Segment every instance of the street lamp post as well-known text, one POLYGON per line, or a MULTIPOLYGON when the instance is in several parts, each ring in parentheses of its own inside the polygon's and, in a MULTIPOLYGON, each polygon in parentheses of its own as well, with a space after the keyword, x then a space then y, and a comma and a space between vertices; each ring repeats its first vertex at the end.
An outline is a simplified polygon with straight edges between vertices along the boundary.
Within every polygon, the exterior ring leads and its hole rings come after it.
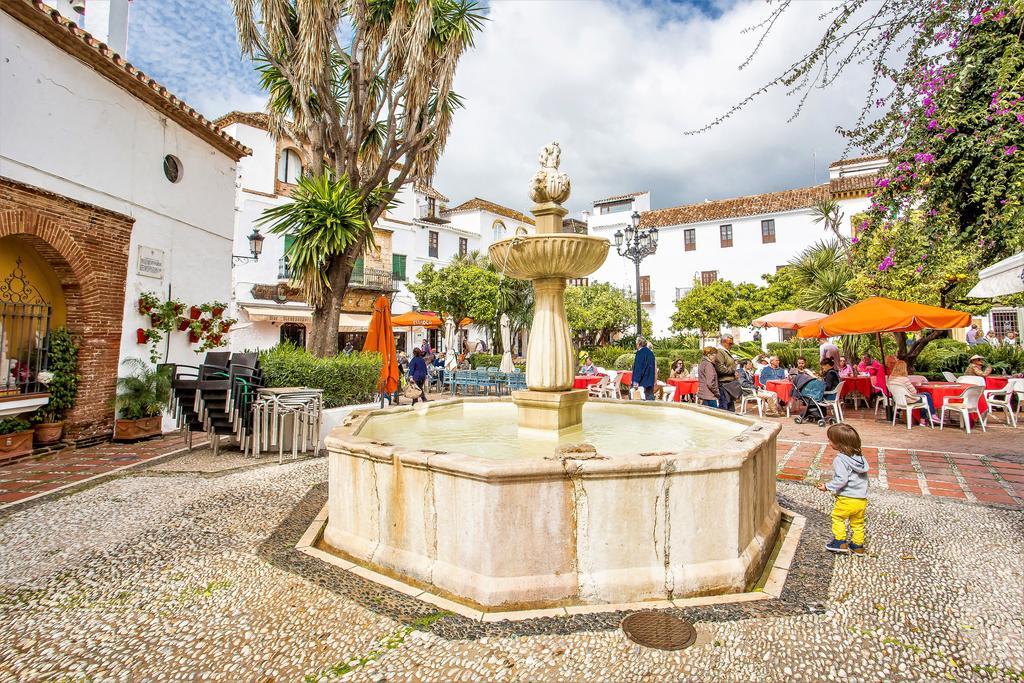
POLYGON ((658 229, 654 227, 642 230, 639 226, 640 215, 637 211, 631 215, 632 223, 622 231, 616 231, 614 235, 614 241, 617 253, 633 262, 635 266, 636 292, 637 336, 642 335, 642 312, 640 284, 640 262, 646 257, 655 253, 658 245, 658 229))

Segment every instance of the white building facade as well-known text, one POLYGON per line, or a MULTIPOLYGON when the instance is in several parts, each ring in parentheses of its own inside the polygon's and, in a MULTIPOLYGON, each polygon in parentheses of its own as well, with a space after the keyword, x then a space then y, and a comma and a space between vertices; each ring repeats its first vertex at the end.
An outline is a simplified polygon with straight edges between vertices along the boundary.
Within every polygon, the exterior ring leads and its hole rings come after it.
MULTIPOLYGON (((588 232, 614 241, 614 233, 631 223, 631 213, 639 211, 641 227, 658 227, 659 241, 657 252, 640 262, 640 295, 644 308, 652 318, 654 336, 669 336, 676 301, 697 284, 723 280, 761 284, 763 275, 773 273, 807 247, 828 236, 821 225, 813 222, 811 209, 817 201, 830 197, 838 201, 843 215, 841 230, 848 235, 852 234, 851 218, 870 206, 868 194, 885 162, 884 157, 863 157, 832 163, 829 183, 812 187, 650 210, 650 193, 634 193, 595 202, 593 212, 588 217, 588 232)), ((634 263, 616 254, 613 248, 605 263, 589 280, 608 282, 632 291, 637 290, 634 263)), ((751 338, 751 330, 733 330, 741 338, 751 338)), ((769 341, 775 339, 776 331, 767 331, 763 337, 769 341)))
MULTIPOLYGON (((23 278, 21 286, 41 293, 36 304, 6 300, 6 306, 38 305, 48 309, 47 329, 64 325, 79 337, 81 385, 77 407, 68 420, 71 438, 108 435, 112 422, 111 400, 120 362, 126 358, 150 358, 149 347, 137 340, 137 330, 149 327, 148 316, 140 315, 137 300, 144 291, 194 304, 230 299, 230 263, 234 225, 233 199, 237 162, 250 151, 104 45, 108 35, 91 36, 77 25, 88 19, 67 8, 67 15, 27 0, 7 0, 0 7, 0 221, 0 282, 10 275, 23 278)), ((160 345, 160 360, 195 365, 198 356, 186 333, 174 333, 160 345)), ((91 21, 97 29, 127 30, 127 3, 106 3, 105 21, 91 21)), ((5 337, 1 350, 4 370, 19 362, 29 376, 32 366, 15 357, 16 339, 5 337)))

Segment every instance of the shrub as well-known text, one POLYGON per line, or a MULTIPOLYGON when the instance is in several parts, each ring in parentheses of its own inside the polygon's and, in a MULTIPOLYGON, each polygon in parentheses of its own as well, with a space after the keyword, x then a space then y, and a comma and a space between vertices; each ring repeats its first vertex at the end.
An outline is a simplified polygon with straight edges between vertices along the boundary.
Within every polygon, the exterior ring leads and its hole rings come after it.
POLYGON ((1024 371, 1024 350, 1019 346, 992 346, 988 344, 978 344, 970 349, 970 355, 977 354, 982 355, 991 366, 994 373, 1005 374, 1024 371))
POLYGON ((915 372, 922 374, 940 374, 945 371, 960 375, 966 368, 968 358, 974 353, 967 344, 959 341, 944 339, 929 343, 918 356, 915 363, 915 372))
POLYGON ((25 420, 13 417, 0 419, 0 435, 9 434, 25 431, 31 429, 31 425, 25 420))
POLYGON ((622 353, 615 359, 613 369, 618 370, 631 370, 635 357, 635 353, 622 353))
POLYGON ((613 346, 608 345, 582 349, 589 353, 595 365, 600 367, 609 368, 614 366, 615 362, 619 356, 630 351, 620 346, 613 346))
POLYGON ((128 420, 136 420, 160 415, 167 404, 171 394, 171 379, 168 367, 158 368, 147 364, 144 360, 136 358, 126 358, 121 365, 128 370, 128 374, 117 379, 117 394, 113 403, 120 418, 128 420))
POLYGON ((323 390, 325 404, 327 408, 370 402, 376 397, 378 382, 382 365, 381 357, 375 353, 354 353, 325 358, 316 357, 305 350, 289 344, 282 344, 260 353, 260 361, 266 384, 271 387, 288 387, 303 386, 323 390))
POLYGON ((50 333, 49 368, 51 376, 47 389, 50 397, 47 405, 37 410, 32 417, 32 422, 58 422, 64 419, 65 415, 75 404, 80 377, 77 372, 78 347, 69 331, 65 328, 57 328, 50 333))

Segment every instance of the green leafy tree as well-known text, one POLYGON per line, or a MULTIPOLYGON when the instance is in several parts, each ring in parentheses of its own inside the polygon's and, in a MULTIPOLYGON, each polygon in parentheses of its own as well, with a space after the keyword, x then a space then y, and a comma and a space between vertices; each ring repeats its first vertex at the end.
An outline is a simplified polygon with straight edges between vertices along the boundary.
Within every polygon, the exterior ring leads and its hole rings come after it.
POLYGON ((498 315, 499 276, 492 269, 461 260, 455 260, 448 265, 438 269, 432 264, 425 265, 420 271, 415 281, 409 283, 408 287, 416 298, 419 308, 427 310, 434 310, 452 316, 456 322, 468 317, 479 323, 489 325, 498 315))
MULTIPOLYGON (((565 300, 567 318, 577 346, 596 346, 609 343, 614 334, 623 332, 635 326, 636 316, 636 303, 634 298, 623 291, 608 283, 596 283, 585 286, 571 286, 566 289, 565 300)), ((650 319, 646 312, 643 312, 644 333, 650 334, 650 319)))
MULTIPOLYGON (((241 52, 256 61, 262 87, 268 93, 269 132, 303 149, 307 175, 321 178, 328 169, 357 196, 366 225, 374 225, 398 190, 410 180, 430 180, 446 144, 455 112, 463 103, 452 87, 457 65, 484 23, 484 10, 472 0, 264 0, 232 0, 241 52)), ((349 279, 372 234, 345 230, 351 224, 335 224, 346 235, 309 248, 321 252, 319 288, 328 292, 314 308, 308 348, 320 357, 337 353, 337 320, 349 279)))
POLYGON ((736 287, 728 280, 719 280, 707 285, 696 285, 687 294, 676 301, 676 309, 671 318, 672 322, 671 329, 675 332, 682 332, 695 329, 699 330, 702 340, 717 336, 723 325, 734 323, 736 312, 735 305, 737 293, 736 287))

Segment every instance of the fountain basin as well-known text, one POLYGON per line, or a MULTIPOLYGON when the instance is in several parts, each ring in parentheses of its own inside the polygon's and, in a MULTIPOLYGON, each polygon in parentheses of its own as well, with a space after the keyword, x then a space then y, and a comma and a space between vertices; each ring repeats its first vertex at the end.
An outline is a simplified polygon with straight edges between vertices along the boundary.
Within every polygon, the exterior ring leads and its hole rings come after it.
POLYGON ((489 247, 490 260, 500 271, 515 279, 532 280, 547 278, 578 278, 587 276, 597 270, 606 259, 609 248, 608 240, 601 237, 563 233, 519 236, 498 241, 489 247))
POLYGON ((324 544, 357 562, 476 607, 514 609, 571 604, 621 603, 743 591, 760 572, 775 540, 781 516, 775 495, 777 425, 689 405, 592 401, 583 406, 587 426, 577 434, 516 433, 515 406, 505 398, 437 400, 422 407, 400 407, 352 416, 325 439, 329 455, 329 499, 324 544), (553 455, 559 444, 593 442, 599 459, 558 459, 553 455))

